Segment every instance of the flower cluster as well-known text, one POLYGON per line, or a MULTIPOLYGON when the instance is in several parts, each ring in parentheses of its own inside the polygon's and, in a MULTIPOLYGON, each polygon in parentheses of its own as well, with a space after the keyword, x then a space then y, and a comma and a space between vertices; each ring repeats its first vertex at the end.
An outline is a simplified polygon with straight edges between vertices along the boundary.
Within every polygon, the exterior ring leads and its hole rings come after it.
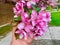
POLYGON ((14 15, 14 20, 19 22, 17 26, 17 29, 16 34, 18 34, 21 40, 22 39, 27 39, 29 37, 34 38, 40 36, 41 36, 45 33, 43 32, 46 32, 48 25, 48 24, 51 20, 50 12, 48 12, 44 10, 39 10, 41 9, 37 7, 37 9, 35 6, 37 2, 38 4, 39 0, 26 1, 22 0, 18 2, 17 2, 14 8, 13 8, 15 16, 14 15))

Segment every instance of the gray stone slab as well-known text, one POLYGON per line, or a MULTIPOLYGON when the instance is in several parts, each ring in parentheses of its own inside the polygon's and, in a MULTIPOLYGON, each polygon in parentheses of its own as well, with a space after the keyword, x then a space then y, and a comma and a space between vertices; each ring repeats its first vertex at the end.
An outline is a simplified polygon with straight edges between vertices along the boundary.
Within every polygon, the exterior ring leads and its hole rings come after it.
POLYGON ((53 45, 52 41, 51 40, 43 39, 41 40, 36 40, 32 42, 32 45, 53 45))
POLYGON ((31 45, 60 45, 60 40, 52 40, 46 39, 42 39, 40 40, 34 40, 31 45))
POLYGON ((1 39, 0 40, 0 45, 9 45, 11 41, 11 33, 12 35, 11 31, 5 38, 1 39))
POLYGON ((60 40, 60 27, 49 27, 50 30, 49 30, 51 34, 51 38, 55 40, 60 40))

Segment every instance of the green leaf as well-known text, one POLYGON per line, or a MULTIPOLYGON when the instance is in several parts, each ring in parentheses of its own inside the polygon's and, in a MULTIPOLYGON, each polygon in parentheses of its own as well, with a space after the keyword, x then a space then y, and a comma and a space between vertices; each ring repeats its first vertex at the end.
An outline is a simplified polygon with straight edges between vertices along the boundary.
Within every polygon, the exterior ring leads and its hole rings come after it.
POLYGON ((35 6, 36 5, 32 5, 32 8, 37 12, 39 12, 41 9, 40 8, 35 6))
POLYGON ((24 6, 24 11, 28 12, 29 15, 29 17, 32 12, 32 10, 27 8, 28 7, 24 6))
POLYGON ((22 20, 21 19, 20 15, 19 17, 14 18, 14 21, 18 22, 18 21, 22 20))
POLYGON ((36 9, 35 7, 36 12, 39 12, 40 10, 41 9, 37 7, 36 9))
POLYGON ((19 34, 15 34, 16 40, 19 39, 19 34))
POLYGON ((58 5, 58 9, 60 9, 60 5, 58 5))
POLYGON ((25 5, 24 7, 24 11, 27 11, 28 9, 25 5))
POLYGON ((53 7, 49 6, 45 9, 48 10, 52 10, 52 8, 53 7))
POLYGON ((32 8, 35 9, 36 8, 35 5, 32 5, 32 8))
POLYGON ((32 11, 33 10, 28 10, 29 17, 31 15, 32 11))

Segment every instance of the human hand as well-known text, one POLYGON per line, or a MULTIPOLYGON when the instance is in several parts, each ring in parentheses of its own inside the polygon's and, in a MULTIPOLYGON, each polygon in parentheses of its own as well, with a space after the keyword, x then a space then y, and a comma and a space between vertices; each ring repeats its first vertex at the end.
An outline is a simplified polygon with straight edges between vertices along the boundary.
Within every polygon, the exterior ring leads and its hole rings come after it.
POLYGON ((33 39, 29 37, 28 38, 27 40, 21 39, 16 39, 15 34, 15 32, 17 28, 15 27, 13 27, 12 32, 12 39, 10 45, 30 45, 30 43, 31 43, 33 39))

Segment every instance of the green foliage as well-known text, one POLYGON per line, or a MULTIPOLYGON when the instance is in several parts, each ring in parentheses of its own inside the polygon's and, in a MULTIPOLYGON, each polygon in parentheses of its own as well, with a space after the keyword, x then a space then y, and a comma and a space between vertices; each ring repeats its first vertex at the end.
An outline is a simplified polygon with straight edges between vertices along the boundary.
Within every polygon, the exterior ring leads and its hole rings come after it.
POLYGON ((60 9, 60 5, 58 5, 58 9, 60 9))
POLYGON ((25 12, 29 10, 28 9, 25 5, 24 7, 24 10, 25 12))
POLYGON ((36 12, 39 12, 40 10, 41 9, 37 7, 36 9, 35 7, 36 12))
POLYGON ((14 18, 14 21, 18 22, 19 20, 20 22, 21 18, 19 15, 18 17, 14 18))
POLYGON ((29 17, 32 12, 32 9, 28 9, 27 7, 24 7, 24 9, 27 13, 28 11, 29 17))
POLYGON ((33 10, 28 10, 29 17, 31 15, 32 11, 33 10))
POLYGON ((19 39, 19 34, 15 34, 16 39, 19 39))
POLYGON ((37 12, 39 12, 41 9, 40 8, 35 6, 36 5, 32 5, 32 8, 37 12))
POLYGON ((52 18, 51 24, 58 26, 60 26, 60 12, 52 12, 51 15, 51 20, 52 18))
POLYGON ((60 2, 60 0, 57 1, 60 2))
POLYGON ((48 10, 52 10, 52 8, 53 7, 49 6, 45 9, 48 10))
POLYGON ((0 36, 4 36, 9 32, 11 31, 12 26, 10 25, 6 25, 8 26, 1 27, 0 30, 0 36))

